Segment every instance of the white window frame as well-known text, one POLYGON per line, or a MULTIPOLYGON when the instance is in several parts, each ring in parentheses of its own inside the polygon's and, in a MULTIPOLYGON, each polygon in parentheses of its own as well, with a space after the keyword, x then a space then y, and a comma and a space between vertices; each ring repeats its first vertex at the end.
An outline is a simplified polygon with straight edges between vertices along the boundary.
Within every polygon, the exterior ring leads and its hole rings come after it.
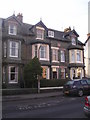
POLYGON ((10 41, 9 44, 9 48, 10 52, 9 55, 10 57, 14 57, 18 58, 19 56, 19 42, 14 41, 10 41), (16 51, 13 52, 15 52, 13 56, 12 49, 16 51), (13 44, 15 44, 14 48, 13 45, 13 44))
POLYGON ((58 59, 58 52, 59 48, 55 47, 51 47, 52 51, 52 62, 59 62, 58 59))
POLYGON ((49 37, 54 37, 54 31, 50 31, 49 29, 48 34, 49 37))
POLYGON ((53 78, 53 72, 56 72, 57 74, 57 78, 56 79, 60 78, 59 77, 59 66, 51 66, 52 70, 52 80, 53 78))
POLYGON ((12 35, 16 35, 17 33, 17 26, 12 24, 10 24, 9 27, 9 34, 12 35))
POLYGON ((63 50, 61 50, 61 62, 65 62, 65 51, 63 50))
POLYGON ((9 83, 18 83, 18 67, 14 66, 9 66, 9 83), (15 74, 15 79, 13 80, 11 80, 11 74, 15 74), (14 67, 15 67, 15 72, 11 72, 11 68, 14 67))
POLYGON ((36 36, 37 34, 36 39, 40 39, 43 40, 44 38, 44 28, 38 27, 36 27, 36 36))

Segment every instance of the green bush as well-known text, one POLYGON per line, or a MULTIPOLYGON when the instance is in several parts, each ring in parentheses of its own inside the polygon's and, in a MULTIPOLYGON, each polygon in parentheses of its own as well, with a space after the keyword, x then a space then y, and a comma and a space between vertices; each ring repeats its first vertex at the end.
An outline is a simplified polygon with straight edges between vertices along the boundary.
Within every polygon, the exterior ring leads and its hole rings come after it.
POLYGON ((37 57, 34 57, 34 58, 30 60, 28 64, 25 65, 24 70, 24 79, 25 87, 28 88, 37 88, 37 81, 38 77, 42 75, 42 68, 40 63, 37 57))
POLYGON ((57 87, 62 86, 69 80, 67 79, 48 79, 50 80, 46 79, 42 79, 41 81, 40 79, 40 87, 57 87))
POLYGON ((26 80, 25 81, 25 87, 28 88, 37 88, 37 84, 38 84, 37 80, 33 79, 28 79, 26 80))

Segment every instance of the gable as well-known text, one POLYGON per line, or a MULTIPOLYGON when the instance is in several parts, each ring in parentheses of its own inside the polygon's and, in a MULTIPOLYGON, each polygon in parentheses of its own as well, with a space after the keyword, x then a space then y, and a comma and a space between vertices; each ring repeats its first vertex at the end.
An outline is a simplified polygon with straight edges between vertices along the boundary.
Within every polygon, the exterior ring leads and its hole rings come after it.
POLYGON ((13 15, 9 17, 4 21, 6 21, 10 23, 21 24, 20 20, 19 22, 15 15, 13 15))
POLYGON ((41 21, 39 22, 34 26, 40 27, 46 29, 47 29, 47 28, 43 22, 41 21))

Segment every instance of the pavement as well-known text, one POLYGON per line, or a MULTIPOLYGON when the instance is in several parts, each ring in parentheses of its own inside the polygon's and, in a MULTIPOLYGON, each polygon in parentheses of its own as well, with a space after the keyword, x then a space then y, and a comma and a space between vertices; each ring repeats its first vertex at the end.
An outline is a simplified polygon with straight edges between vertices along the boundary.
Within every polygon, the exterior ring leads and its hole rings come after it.
POLYGON ((20 95, 14 95, 2 96, 2 102, 15 101, 22 100, 26 100, 29 99, 27 100, 32 99, 36 99, 41 98, 52 97, 59 96, 63 95, 62 91, 58 91, 60 92, 55 92, 41 93, 28 94, 20 95))

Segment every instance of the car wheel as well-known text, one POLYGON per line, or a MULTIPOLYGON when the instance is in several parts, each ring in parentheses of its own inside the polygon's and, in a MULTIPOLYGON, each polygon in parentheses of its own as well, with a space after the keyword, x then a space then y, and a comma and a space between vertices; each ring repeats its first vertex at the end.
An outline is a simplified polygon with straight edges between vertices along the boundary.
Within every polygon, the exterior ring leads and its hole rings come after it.
POLYGON ((83 90, 79 90, 78 92, 78 96, 81 96, 79 97, 83 96, 83 90))

